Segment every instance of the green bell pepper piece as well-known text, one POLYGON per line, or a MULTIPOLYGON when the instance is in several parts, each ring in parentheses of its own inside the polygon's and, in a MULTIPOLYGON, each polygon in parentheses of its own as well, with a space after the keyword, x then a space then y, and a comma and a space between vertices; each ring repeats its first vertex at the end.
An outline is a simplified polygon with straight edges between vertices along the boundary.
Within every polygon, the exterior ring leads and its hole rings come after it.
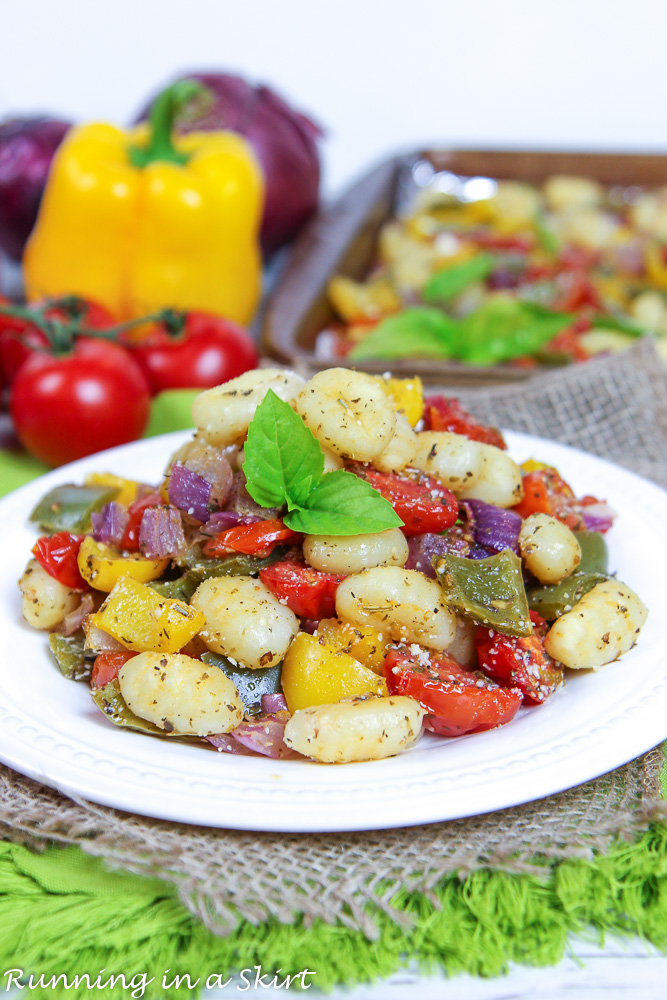
POLYGON ((576 532, 582 554, 581 561, 575 572, 557 584, 541 585, 531 589, 528 595, 530 609, 535 611, 548 621, 552 621, 573 608, 595 585, 608 579, 608 553, 605 539, 599 532, 576 532))
POLYGON ((51 533, 64 531, 76 533, 83 533, 90 529, 91 514, 99 510, 118 495, 118 488, 103 486, 79 486, 71 484, 56 487, 43 497, 31 513, 29 519, 32 523, 36 523, 44 530, 51 533))
POLYGON ((76 681, 89 680, 92 672, 92 662, 85 658, 84 647, 84 636, 80 633, 76 633, 70 636, 64 636, 53 632, 49 637, 49 646, 62 675, 68 679, 76 681))
POLYGON ((232 680, 245 707, 245 715, 258 715, 261 711, 261 696, 267 694, 282 694, 281 679, 282 661, 270 667, 259 669, 247 668, 231 662, 227 657, 211 652, 202 654, 202 661, 212 666, 218 667, 232 680))
POLYGON ((518 556, 508 548, 486 559, 469 559, 449 553, 434 561, 434 568, 443 592, 445 603, 478 622, 497 631, 510 635, 529 636, 533 631, 522 573, 522 563, 518 556))

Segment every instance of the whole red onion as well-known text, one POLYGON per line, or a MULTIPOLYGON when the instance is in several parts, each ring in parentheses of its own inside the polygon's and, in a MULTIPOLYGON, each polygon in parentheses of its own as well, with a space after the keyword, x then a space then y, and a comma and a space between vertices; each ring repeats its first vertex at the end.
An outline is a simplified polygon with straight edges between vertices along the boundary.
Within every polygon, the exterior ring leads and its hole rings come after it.
MULTIPOLYGON (((320 174, 320 167, 317 140, 323 134, 321 129, 307 117, 295 111, 279 96, 267 86, 253 86, 240 77, 219 73, 188 73, 182 77, 200 81, 213 94, 213 102, 204 108, 199 117, 190 117, 178 125, 179 131, 228 129, 244 136, 252 146, 264 172, 266 187, 266 200, 261 232, 262 245, 267 253, 275 251, 293 238, 317 205, 320 174)), ((149 106, 139 115, 139 120, 146 118, 149 106)))
POLYGON ((70 126, 69 122, 40 117, 10 119, 0 124, 0 248, 13 258, 19 260, 36 218, 51 161, 56 150, 70 126))

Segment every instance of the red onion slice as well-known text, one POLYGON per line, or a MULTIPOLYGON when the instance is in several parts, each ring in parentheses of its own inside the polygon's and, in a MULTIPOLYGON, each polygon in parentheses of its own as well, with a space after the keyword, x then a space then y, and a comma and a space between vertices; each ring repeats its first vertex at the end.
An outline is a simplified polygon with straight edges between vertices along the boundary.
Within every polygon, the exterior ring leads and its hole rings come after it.
POLYGON ((174 464, 171 469, 169 476, 168 495, 169 501, 180 510, 196 520, 203 523, 207 521, 210 516, 211 484, 200 475, 179 464, 174 464))
POLYGON ((211 734, 204 738, 214 746, 218 751, 235 755, 258 756, 254 751, 249 749, 240 743, 230 734, 211 734))
POLYGON ((149 558, 170 558, 175 556, 186 547, 186 542, 180 512, 172 507, 158 507, 145 510, 142 517, 139 534, 139 546, 142 554, 149 558))
POLYGON ((488 549, 484 556, 475 556, 471 551, 471 558, 483 557, 508 548, 518 554, 519 550, 518 540, 522 522, 521 516, 513 511, 504 509, 480 500, 473 499, 464 501, 461 506, 466 510, 471 523, 475 543, 477 547, 488 549))
POLYGON ((126 647, 112 636, 108 633, 96 626, 90 626, 84 625, 84 629, 86 636, 85 646, 92 651, 99 653, 108 652, 121 652, 126 651, 126 647))
POLYGON ((282 711, 287 711, 287 704, 284 695, 277 693, 267 694, 262 695, 260 704, 262 713, 270 714, 282 711))
POLYGON ((244 746, 262 755, 277 759, 292 755, 293 751, 284 743, 284 728, 290 717, 288 712, 282 711, 259 716, 251 721, 247 721, 242 723, 232 731, 233 737, 244 746))
POLYGON ((92 593, 87 592, 82 595, 79 605, 65 616, 58 631, 65 636, 70 636, 81 628, 84 620, 93 610, 94 605, 92 593))
POLYGON ((101 511, 91 513, 91 520, 94 538, 101 543, 113 546, 119 546, 122 540, 129 520, 129 515, 127 507, 115 501, 103 505, 101 511))
POLYGON ((594 532, 604 533, 611 528, 616 517, 616 512, 603 500, 593 504, 582 505, 582 514, 586 530, 594 532))

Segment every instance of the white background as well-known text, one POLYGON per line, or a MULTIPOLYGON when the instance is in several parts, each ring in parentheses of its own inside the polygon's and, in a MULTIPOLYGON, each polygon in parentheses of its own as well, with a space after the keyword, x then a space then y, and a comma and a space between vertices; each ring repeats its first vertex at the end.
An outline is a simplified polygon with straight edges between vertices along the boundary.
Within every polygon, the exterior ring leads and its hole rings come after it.
POLYGON ((177 70, 223 67, 269 83, 328 128, 325 146, 326 189, 333 192, 373 161, 396 149, 423 143, 621 149, 667 151, 666 107, 667 5, 661 0, 327 0, 9 0, 1 0, 0 115, 42 109, 76 119, 105 118, 126 123, 150 93, 177 70))

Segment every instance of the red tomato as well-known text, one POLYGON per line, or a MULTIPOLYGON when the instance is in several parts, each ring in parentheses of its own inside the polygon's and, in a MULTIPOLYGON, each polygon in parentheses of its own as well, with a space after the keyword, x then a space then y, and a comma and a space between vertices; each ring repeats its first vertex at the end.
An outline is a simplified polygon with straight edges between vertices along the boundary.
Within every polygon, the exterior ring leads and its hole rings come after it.
POLYGON ((437 431, 444 431, 461 435, 505 450, 507 446, 499 430, 482 424, 459 403, 458 399, 441 396, 430 396, 425 401, 424 421, 426 429, 437 431))
POLYGON ((124 550, 132 552, 139 550, 139 536, 141 523, 144 511, 152 507, 161 506, 165 503, 161 494, 158 491, 150 493, 143 497, 132 502, 128 507, 129 519, 122 539, 119 547, 124 550))
POLYGON ((513 509, 525 519, 533 513, 546 513, 560 520, 574 531, 583 530, 584 524, 580 504, 570 487, 553 467, 548 467, 523 475, 524 498, 513 509))
POLYGON ((130 651, 120 651, 118 652, 110 652, 99 654, 96 658, 93 665, 91 680, 91 686, 95 688, 100 688, 105 686, 117 678, 120 670, 125 663, 137 653, 130 651))
POLYGON ((196 312, 175 315, 184 320, 183 332, 177 335, 170 334, 165 324, 155 324, 149 333, 138 337, 125 337, 124 342, 146 377, 152 394, 168 389, 191 387, 212 387, 229 380, 257 366, 258 354, 255 344, 247 331, 231 321, 212 314, 196 312))
POLYGON ((510 636, 479 626, 475 632, 475 646, 480 668, 500 684, 518 688, 523 692, 525 702, 542 704, 563 681, 563 668, 556 665, 544 648, 545 620, 532 610, 530 616, 535 628, 535 634, 525 637, 510 636))
POLYGON ((32 550, 33 555, 46 572, 65 586, 74 590, 87 590, 87 585, 81 576, 78 568, 77 559, 80 546, 84 536, 72 534, 67 532, 60 532, 50 536, 46 535, 39 538, 32 550))
POLYGON ((533 238, 529 236, 519 236, 503 235, 485 231, 467 233, 467 238, 474 242, 479 246, 492 250, 515 251, 518 253, 528 253, 533 247, 535 242, 533 238))
POLYGON ((299 533, 293 531, 285 526, 280 519, 259 521, 251 524, 241 524, 223 531, 205 544, 202 551, 208 556, 219 557, 227 555, 232 551, 251 555, 266 556, 280 543, 295 541, 301 537, 299 533))
POLYGON ((552 304, 554 311, 571 312, 586 306, 590 306, 600 311, 603 307, 596 289, 587 274, 581 271, 573 270, 563 272, 557 279, 558 294, 552 304))
POLYGON ((32 454, 51 465, 60 465, 101 450, 134 440, 142 434, 149 416, 149 392, 143 375, 123 348, 109 342, 80 336, 67 354, 58 355, 33 353, 21 366, 12 386, 10 408, 17 434, 22 443, 32 454))
POLYGON ((469 732, 477 732, 497 727, 511 721, 522 702, 522 693, 518 688, 500 687, 478 672, 468 671, 454 660, 443 654, 434 654, 424 650, 423 664, 407 647, 399 646, 389 650, 384 663, 384 674, 390 694, 411 696, 428 711, 423 721, 427 729, 442 736, 457 736, 469 732))
POLYGON ((335 596, 338 585, 345 577, 341 575, 323 573, 294 560, 283 560, 260 571, 259 578, 278 599, 282 601, 298 616, 311 620, 317 620, 335 616, 335 596))
POLYGON ((404 523, 402 530, 406 536, 418 534, 443 532, 455 522, 458 516, 458 503, 454 495, 435 479, 422 476, 418 479, 405 478, 394 474, 380 472, 369 466, 354 464, 349 469, 366 481, 387 500, 404 523))
MULTIPOLYGON (((48 340, 43 331, 26 319, 0 314, 0 375, 5 385, 11 385, 21 364, 35 349, 43 349, 48 347, 48 340)), ((42 310, 43 318, 72 324, 88 329, 105 329, 114 325, 114 319, 105 308, 91 301, 72 296, 50 299, 34 306, 35 312, 42 310)), ((0 308, 13 305, 7 300, 0 298, 0 308)))

